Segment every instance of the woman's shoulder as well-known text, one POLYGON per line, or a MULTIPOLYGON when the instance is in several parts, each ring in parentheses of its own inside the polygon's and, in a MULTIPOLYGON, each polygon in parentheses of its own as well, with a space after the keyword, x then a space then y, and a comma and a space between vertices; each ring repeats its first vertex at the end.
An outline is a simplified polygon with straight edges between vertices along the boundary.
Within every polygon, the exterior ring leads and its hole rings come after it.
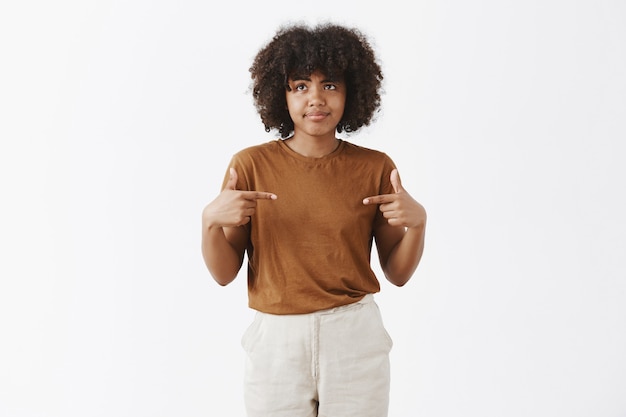
POLYGON ((375 160, 390 160, 391 158, 383 151, 368 147, 351 143, 353 142, 344 141, 345 150, 347 154, 358 157, 363 158, 367 158, 375 160))
POLYGON ((238 151, 235 155, 244 156, 261 154, 269 152, 274 152, 280 145, 278 140, 272 140, 267 142, 246 147, 238 151))

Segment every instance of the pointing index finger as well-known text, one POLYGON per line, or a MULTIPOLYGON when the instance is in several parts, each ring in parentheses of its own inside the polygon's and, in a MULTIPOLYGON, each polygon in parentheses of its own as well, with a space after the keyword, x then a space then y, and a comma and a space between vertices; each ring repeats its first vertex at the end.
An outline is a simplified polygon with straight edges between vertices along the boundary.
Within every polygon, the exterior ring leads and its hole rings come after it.
POLYGON ((367 205, 370 204, 382 204, 390 202, 394 201, 393 200, 393 196, 388 194, 384 194, 384 195, 371 196, 364 199, 363 200, 363 204, 367 205))
POLYGON ((277 199, 277 195, 273 194, 274 193, 255 191, 247 191, 249 192, 245 192, 245 194, 246 198, 251 200, 268 199, 275 200, 277 199))

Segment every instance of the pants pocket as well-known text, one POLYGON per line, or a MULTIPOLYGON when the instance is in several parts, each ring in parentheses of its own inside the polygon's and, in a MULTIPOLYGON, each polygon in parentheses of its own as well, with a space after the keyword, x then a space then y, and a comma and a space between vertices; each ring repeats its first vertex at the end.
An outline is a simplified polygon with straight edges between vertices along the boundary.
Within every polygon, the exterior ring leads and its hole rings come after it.
POLYGON ((393 341, 391 337, 385 327, 383 322, 382 317, 380 310, 378 306, 374 301, 369 305, 371 306, 370 310, 373 316, 372 319, 372 323, 377 329, 378 333, 383 341, 386 345, 388 352, 392 349, 393 345, 393 341))
POLYGON ((255 343, 258 338, 259 329, 262 319, 262 314, 257 311, 252 322, 244 332, 241 339, 241 345, 245 352, 249 353, 252 349, 255 343))

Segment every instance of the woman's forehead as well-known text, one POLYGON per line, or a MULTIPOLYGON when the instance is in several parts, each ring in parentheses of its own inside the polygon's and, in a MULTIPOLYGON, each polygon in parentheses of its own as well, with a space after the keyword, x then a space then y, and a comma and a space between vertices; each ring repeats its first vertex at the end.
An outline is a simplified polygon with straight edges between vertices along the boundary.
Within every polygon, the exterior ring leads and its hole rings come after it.
POLYGON ((313 76, 322 78, 325 81, 343 81, 343 75, 339 73, 335 72, 327 71, 320 69, 315 69, 312 71, 300 71, 296 70, 289 75, 289 80, 306 80, 310 81, 313 76))

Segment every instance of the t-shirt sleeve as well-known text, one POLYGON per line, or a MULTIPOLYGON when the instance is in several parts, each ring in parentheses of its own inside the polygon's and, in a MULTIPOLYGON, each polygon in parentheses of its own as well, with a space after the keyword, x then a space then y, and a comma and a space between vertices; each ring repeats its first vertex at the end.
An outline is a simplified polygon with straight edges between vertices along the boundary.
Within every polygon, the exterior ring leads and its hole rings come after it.
MULTIPOLYGON (((383 160, 381 174, 379 191, 379 195, 390 194, 396 193, 391 183, 390 176, 392 171, 397 167, 391 158, 385 154, 383 160)), ((382 214, 383 213, 378 209, 374 223, 375 227, 379 226, 382 223, 386 223, 387 221, 382 214)))
POLYGON ((225 173, 221 188, 223 191, 230 178, 230 168, 234 168, 236 170, 238 178, 236 189, 245 191, 249 190, 247 178, 247 171, 242 163, 242 159, 239 154, 235 154, 231 159, 230 163, 229 163, 225 173))
POLYGON ((391 173, 396 167, 395 163, 393 161, 389 156, 385 155, 384 157, 383 164, 382 175, 380 187, 380 194, 391 194, 395 192, 395 191, 391 183, 390 177, 391 173))

